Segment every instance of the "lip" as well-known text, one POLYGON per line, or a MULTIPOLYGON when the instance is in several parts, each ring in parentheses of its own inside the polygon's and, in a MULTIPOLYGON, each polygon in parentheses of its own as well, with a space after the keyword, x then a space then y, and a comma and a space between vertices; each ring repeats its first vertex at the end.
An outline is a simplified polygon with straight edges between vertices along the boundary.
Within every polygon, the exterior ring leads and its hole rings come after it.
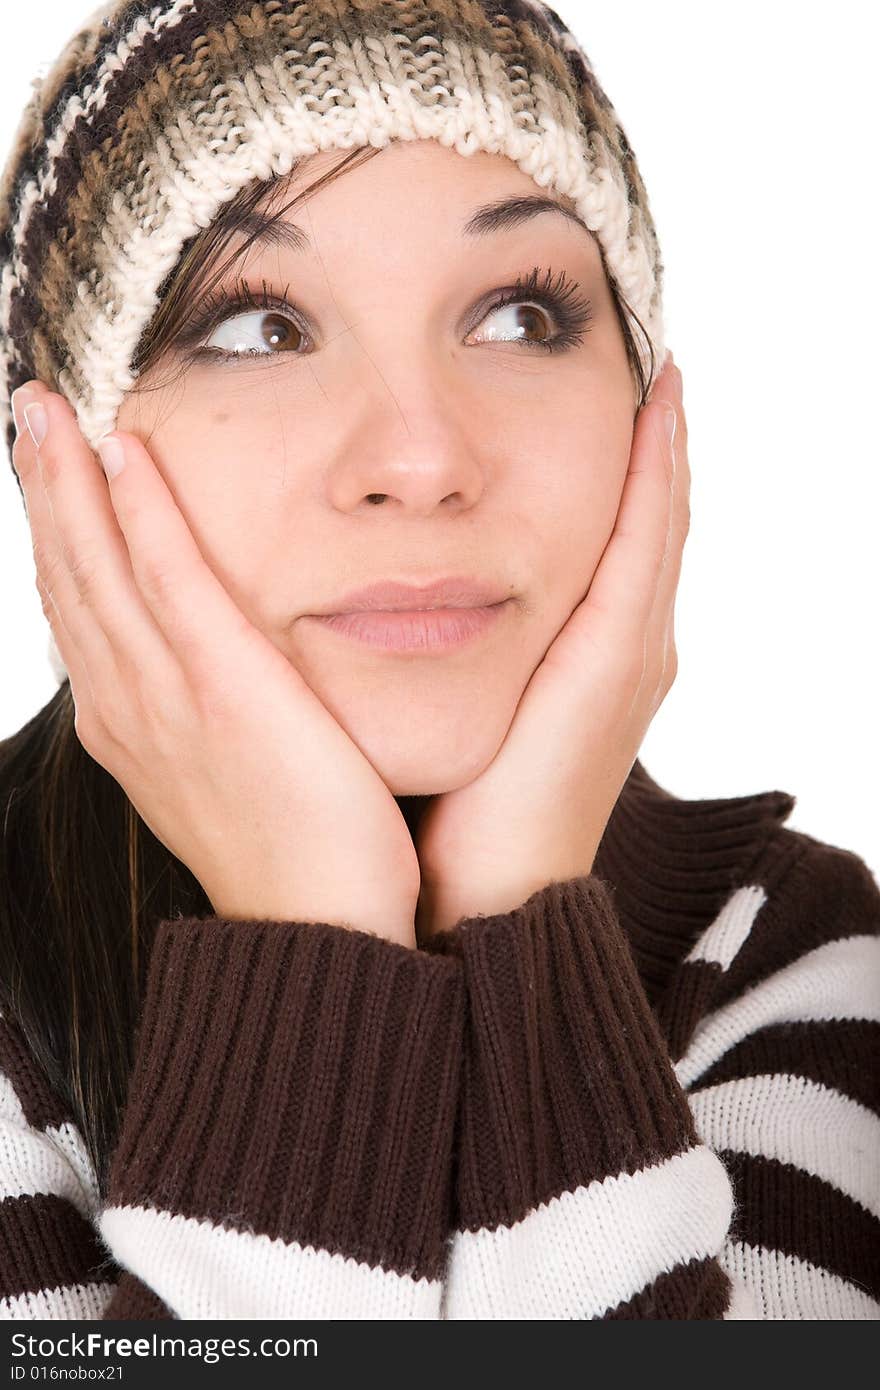
POLYGON ((458 647, 488 633, 510 607, 511 599, 479 607, 465 606, 415 610, 361 610, 323 615, 312 615, 322 626, 373 647, 385 650, 432 652, 458 647))
POLYGON ((358 612, 409 612, 467 608, 485 608, 500 604, 512 595, 498 583, 465 576, 452 576, 421 585, 389 580, 374 583, 350 592, 336 600, 332 609, 312 615, 321 617, 358 612))

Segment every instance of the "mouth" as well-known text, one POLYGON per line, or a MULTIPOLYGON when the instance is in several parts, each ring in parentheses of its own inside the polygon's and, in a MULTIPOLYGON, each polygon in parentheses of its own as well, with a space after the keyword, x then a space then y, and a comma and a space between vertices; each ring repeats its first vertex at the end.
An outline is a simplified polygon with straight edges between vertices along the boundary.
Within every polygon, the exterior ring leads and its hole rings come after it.
POLYGON ((420 608, 387 610, 362 610, 314 616, 313 620, 330 631, 380 650, 429 653, 459 648, 489 634, 512 605, 512 598, 489 604, 471 607, 420 608))
POLYGON ((481 608, 493 606, 511 596, 511 585, 495 580, 464 575, 453 575, 422 583, 392 579, 376 581, 338 597, 325 607, 315 610, 317 616, 328 616, 363 611, 371 612, 430 611, 461 608, 481 608))

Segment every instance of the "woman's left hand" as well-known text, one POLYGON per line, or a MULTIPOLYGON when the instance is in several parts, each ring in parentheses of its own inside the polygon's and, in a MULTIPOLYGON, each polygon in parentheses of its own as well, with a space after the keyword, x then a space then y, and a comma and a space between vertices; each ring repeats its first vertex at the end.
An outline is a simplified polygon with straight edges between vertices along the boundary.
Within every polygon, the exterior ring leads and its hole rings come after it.
POLYGON ((689 520, 690 481, 681 374, 669 355, 635 423, 628 471, 614 529, 584 599, 578 604, 530 679, 501 749, 483 773, 465 787, 434 797, 425 810, 414 836, 422 882, 416 921, 418 943, 468 917, 510 912, 547 884, 590 874, 604 830, 652 719, 675 680, 674 603, 689 520), (667 416, 676 423, 670 443, 667 416))

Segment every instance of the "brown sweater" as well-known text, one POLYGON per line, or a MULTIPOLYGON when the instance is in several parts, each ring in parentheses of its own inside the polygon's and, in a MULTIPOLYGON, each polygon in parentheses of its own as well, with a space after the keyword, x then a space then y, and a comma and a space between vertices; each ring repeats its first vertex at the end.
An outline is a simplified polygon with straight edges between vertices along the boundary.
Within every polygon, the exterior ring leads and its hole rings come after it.
POLYGON ((76 1125, 38 1072, 13 1018, 0 1018, 0 1316, 7 1318, 878 1319, 880 1310, 880 888, 859 857, 784 826, 795 799, 780 790, 724 799, 684 800, 661 789, 637 760, 611 817, 591 875, 547 885, 508 915, 464 920, 428 948, 415 950, 330 923, 172 920, 159 924, 152 952, 127 1105, 105 1197, 100 1197, 76 1125))

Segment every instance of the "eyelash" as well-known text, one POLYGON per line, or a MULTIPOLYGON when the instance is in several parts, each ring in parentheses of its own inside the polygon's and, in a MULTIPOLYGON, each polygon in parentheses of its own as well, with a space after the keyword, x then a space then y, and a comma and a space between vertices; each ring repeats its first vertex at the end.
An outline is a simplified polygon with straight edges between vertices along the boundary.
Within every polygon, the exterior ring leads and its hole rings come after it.
MULTIPOLYGON (((526 301, 550 311, 559 326, 555 337, 540 343, 531 343, 524 339, 508 340, 540 352, 563 352, 581 344, 592 319, 592 301, 578 295, 579 286, 562 272, 554 280, 552 271, 534 267, 528 276, 519 276, 512 286, 486 308, 483 318, 514 303, 526 301)), ((289 354, 252 350, 235 353, 216 347, 193 347, 203 336, 208 336, 228 318, 249 310, 276 311, 290 317, 294 307, 286 300, 287 286, 283 297, 275 296, 263 279, 261 292, 254 292, 244 279, 237 279, 229 290, 207 294, 197 305, 194 318, 181 335, 180 346, 191 348, 191 356, 197 359, 214 359, 221 365, 232 365, 257 358, 285 356, 289 354)), ((303 356, 298 351, 291 356, 303 356)))

